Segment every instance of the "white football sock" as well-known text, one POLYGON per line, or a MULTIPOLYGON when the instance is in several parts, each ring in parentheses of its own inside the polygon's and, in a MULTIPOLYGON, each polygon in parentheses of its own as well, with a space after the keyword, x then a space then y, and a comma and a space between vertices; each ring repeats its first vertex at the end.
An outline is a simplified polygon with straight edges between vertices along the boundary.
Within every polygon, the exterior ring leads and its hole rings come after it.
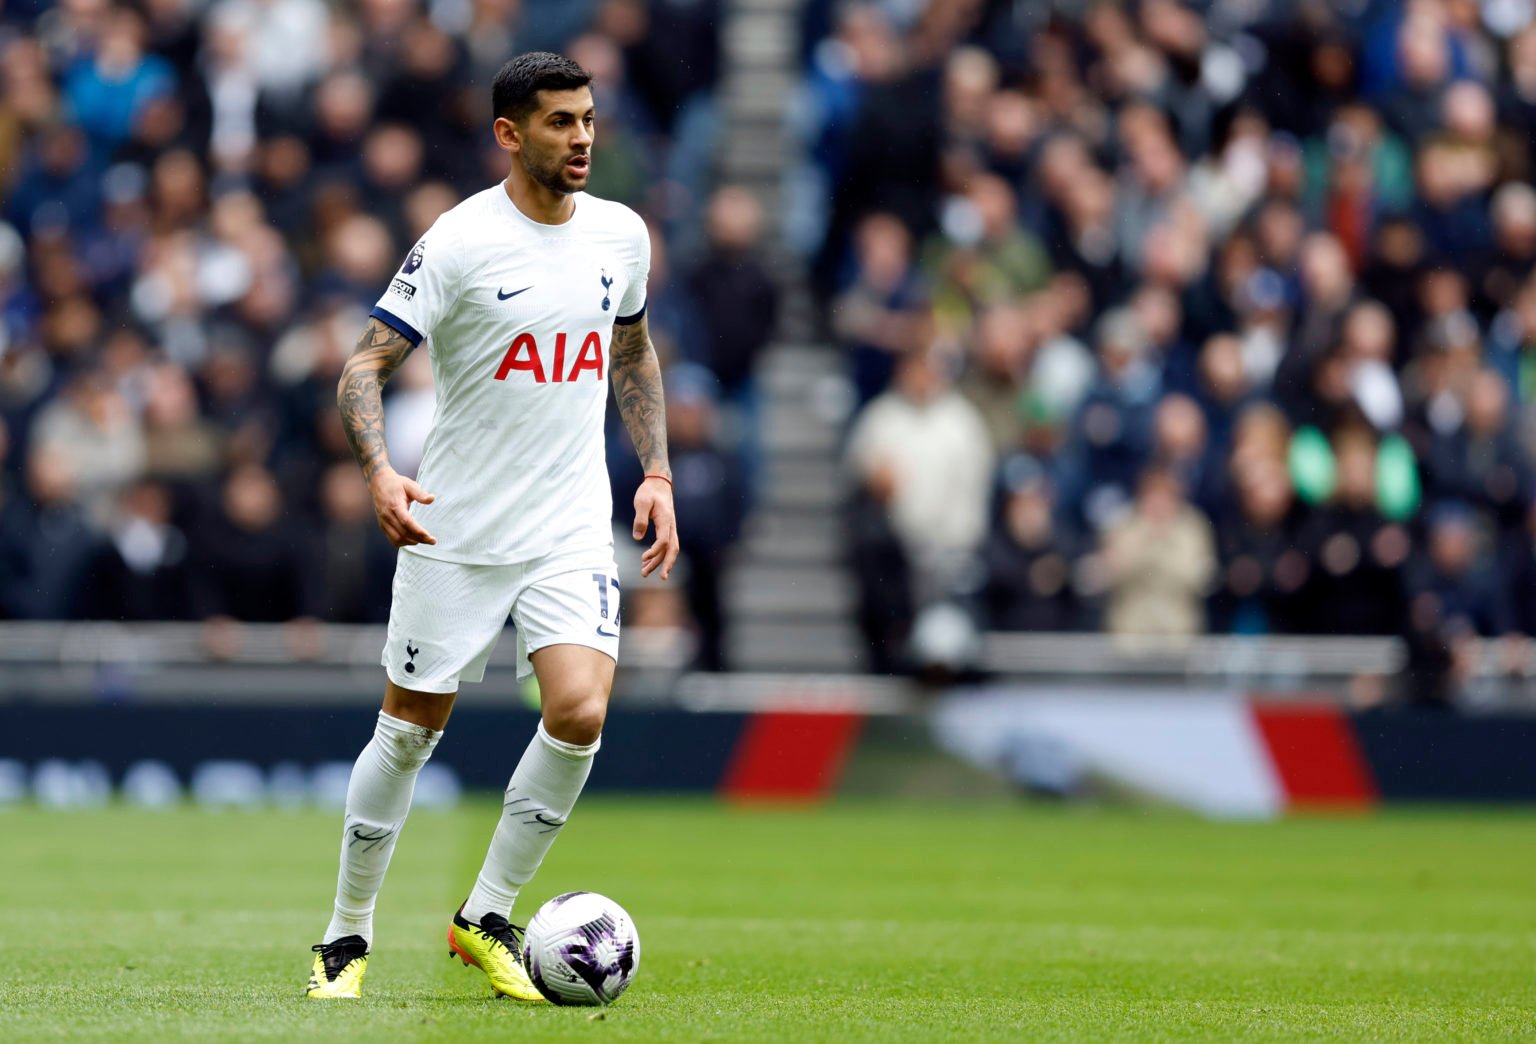
POLYGON ((541 720, 505 791, 503 811, 476 883, 464 907, 463 916, 474 924, 489 912, 509 917, 520 888, 531 879, 566 821, 586 781, 601 739, 585 746, 566 743, 549 735, 541 720))
POLYGON ((362 751, 353 768, 347 793, 339 875, 333 916, 322 942, 332 942, 348 935, 359 935, 372 944, 372 920, 377 896, 412 800, 416 778, 443 733, 409 723, 380 711, 373 738, 362 751))

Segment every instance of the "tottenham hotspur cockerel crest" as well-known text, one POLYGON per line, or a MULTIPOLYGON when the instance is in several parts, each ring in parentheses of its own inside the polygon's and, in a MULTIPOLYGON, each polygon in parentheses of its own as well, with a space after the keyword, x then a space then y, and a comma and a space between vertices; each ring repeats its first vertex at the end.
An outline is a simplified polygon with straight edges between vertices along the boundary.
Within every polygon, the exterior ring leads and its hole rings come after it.
POLYGON ((611 302, 609 290, 613 282, 612 278, 604 267, 601 271, 600 280, 604 289, 604 297, 601 306, 604 311, 609 310, 611 302))

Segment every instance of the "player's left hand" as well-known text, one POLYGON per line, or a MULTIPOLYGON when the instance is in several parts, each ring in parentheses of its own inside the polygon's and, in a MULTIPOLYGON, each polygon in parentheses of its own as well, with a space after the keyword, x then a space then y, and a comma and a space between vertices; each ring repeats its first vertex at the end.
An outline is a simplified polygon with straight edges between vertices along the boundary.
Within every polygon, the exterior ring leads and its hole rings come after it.
POLYGON ((641 561, 641 575, 646 578, 659 567, 661 580, 667 580, 680 550, 671 485, 664 479, 651 477, 643 480, 633 500, 636 512, 632 533, 636 540, 642 540, 653 522, 655 529, 655 540, 651 547, 643 551, 641 561))

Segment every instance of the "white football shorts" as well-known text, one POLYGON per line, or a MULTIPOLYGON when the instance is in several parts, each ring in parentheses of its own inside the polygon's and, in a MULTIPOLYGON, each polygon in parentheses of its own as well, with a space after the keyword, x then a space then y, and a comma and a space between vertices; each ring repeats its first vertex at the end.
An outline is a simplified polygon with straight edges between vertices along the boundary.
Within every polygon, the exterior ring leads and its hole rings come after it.
POLYGON ((529 655, 551 644, 574 644, 595 648, 618 662, 621 588, 611 549, 601 552, 558 553, 518 565, 477 565, 443 561, 402 550, 397 557, 386 645, 380 660, 390 680, 404 689, 436 693, 455 693, 461 682, 478 683, 483 679, 485 667, 509 616, 516 628, 518 645, 517 670, 520 681, 532 673, 529 655))

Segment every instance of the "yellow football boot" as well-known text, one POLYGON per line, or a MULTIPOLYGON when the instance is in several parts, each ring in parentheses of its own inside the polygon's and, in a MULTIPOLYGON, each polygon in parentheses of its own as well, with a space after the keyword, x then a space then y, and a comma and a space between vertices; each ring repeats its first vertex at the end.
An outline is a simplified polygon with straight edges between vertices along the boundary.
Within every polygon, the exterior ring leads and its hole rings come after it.
POLYGON ((306 993, 307 997, 317 999, 360 999, 362 979, 366 970, 368 955, 367 943, 360 935, 345 936, 329 944, 316 945, 312 949, 316 955, 306 993))
POLYGON ((541 1002, 546 1001, 530 980, 521 963, 520 929, 498 914, 486 914, 479 925, 466 921, 461 908, 454 916, 448 931, 449 957, 458 956, 466 966, 473 964, 486 973, 494 993, 520 1001, 541 1002))

